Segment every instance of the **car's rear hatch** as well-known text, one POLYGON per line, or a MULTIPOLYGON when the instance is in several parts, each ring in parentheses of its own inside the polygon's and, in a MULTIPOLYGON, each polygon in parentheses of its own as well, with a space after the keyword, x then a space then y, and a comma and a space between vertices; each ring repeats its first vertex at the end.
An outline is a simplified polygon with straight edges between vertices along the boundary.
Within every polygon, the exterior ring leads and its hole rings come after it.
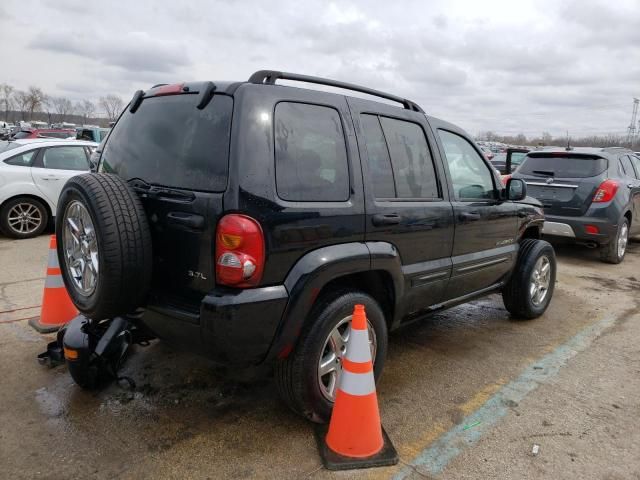
POLYGON ((608 160, 598 155, 568 152, 530 152, 514 176, 526 180, 528 194, 543 203, 546 215, 572 216, 579 216, 584 215, 591 204, 594 194, 606 174, 608 160))
POLYGON ((155 87, 139 99, 134 99, 112 130, 101 154, 99 171, 115 173, 124 178, 141 198, 148 217, 153 239, 153 274, 151 303, 191 313, 194 322, 198 319, 200 300, 215 286, 214 269, 214 246, 217 221, 223 210, 223 193, 227 187, 229 146, 233 100, 230 96, 211 93, 211 83, 155 87), (203 95, 209 95, 210 101, 203 100, 203 95))

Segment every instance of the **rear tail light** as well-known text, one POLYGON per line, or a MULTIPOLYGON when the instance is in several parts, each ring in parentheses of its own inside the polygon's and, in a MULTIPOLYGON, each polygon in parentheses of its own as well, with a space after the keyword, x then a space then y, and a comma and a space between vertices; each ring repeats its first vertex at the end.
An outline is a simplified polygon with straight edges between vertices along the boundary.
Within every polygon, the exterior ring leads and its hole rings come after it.
POLYGON ((597 234, 599 233, 599 229, 597 226, 588 224, 584 226, 586 233, 591 234, 597 234))
POLYGON ((218 223, 216 235, 215 257, 216 265, 216 281, 220 284, 237 287, 250 287, 258 285, 262 276, 265 260, 264 236, 261 228, 257 221, 248 216, 236 214, 230 214, 223 217, 218 223))
POLYGON ((619 187, 619 183, 614 180, 606 180, 601 183, 595 193, 592 201, 595 203, 602 203, 610 201, 614 198, 616 194, 619 187))
POLYGON ((155 88, 153 92, 153 96, 161 96, 181 94, 184 88, 184 83, 179 84, 174 84, 164 85, 155 88))

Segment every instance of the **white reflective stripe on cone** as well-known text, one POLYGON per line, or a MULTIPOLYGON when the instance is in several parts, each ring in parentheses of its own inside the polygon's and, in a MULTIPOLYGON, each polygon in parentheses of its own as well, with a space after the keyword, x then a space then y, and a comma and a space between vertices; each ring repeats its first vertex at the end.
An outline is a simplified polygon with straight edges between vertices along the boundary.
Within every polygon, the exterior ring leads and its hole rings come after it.
POLYGON ((351 330, 346 352, 346 358, 351 361, 360 363, 372 361, 369 343, 368 330, 355 330, 352 328, 351 330))
POLYGON ((375 392, 375 383, 373 375, 373 372, 365 373, 353 373, 343 369, 340 382, 340 390, 350 395, 363 396, 368 395, 375 392))
POLYGON ((59 268, 59 264, 58 259, 57 252, 54 248, 49 250, 48 259, 48 268, 59 268))
POLYGON ((61 275, 48 275, 45 280, 45 288, 63 288, 64 286, 63 280, 61 275))

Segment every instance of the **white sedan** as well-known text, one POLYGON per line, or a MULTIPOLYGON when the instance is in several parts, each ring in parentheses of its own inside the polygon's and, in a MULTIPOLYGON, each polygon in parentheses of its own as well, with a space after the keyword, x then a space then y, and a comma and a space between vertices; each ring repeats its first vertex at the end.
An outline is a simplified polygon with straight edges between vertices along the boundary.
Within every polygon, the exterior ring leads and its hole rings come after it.
POLYGON ((7 236, 15 238, 29 238, 41 234, 55 215, 58 199, 63 186, 69 178, 89 170, 89 156, 98 144, 94 142, 75 140, 39 139, 25 139, 12 141, 0 141, 0 231, 7 236))

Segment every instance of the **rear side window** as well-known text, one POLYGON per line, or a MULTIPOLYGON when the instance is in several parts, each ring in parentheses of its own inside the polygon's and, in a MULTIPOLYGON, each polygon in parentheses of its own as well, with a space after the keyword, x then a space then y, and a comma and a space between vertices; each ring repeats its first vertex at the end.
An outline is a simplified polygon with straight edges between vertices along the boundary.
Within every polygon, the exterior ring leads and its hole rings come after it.
POLYGON ((440 197, 434 165, 424 132, 419 125, 411 122, 367 114, 361 115, 362 125, 375 198, 432 199, 440 197))
POLYGON ((585 178, 597 176, 603 172, 607 167, 607 160, 603 158, 586 155, 582 155, 576 154, 572 155, 554 154, 553 155, 540 153, 534 154, 529 153, 517 172, 521 174, 545 177, 568 178, 585 178))
POLYGON ((638 179, 639 177, 640 179, 640 158, 636 157, 638 156, 631 155, 630 158, 636 171, 638 179))
POLYGON ((371 177, 374 195, 377 198, 396 198, 396 193, 394 179, 388 149, 378 117, 373 115, 361 115, 361 122, 364 134, 367 152, 369 169, 371 173, 371 177))
POLYGON ((630 157, 629 157, 625 155, 625 156, 620 157, 620 164, 622 168, 622 169, 621 173, 626 177, 636 179, 636 175, 630 159, 630 157))
POLYGON ((395 180, 398 198, 439 198, 438 187, 433 162, 423 130, 418 124, 384 117, 379 117, 389 149, 395 180))
POLYGON ((75 170, 88 170, 89 167, 85 149, 81 146, 70 146, 68 147, 62 147, 46 148, 42 157, 42 167, 50 169, 75 170))
POLYGON ((38 150, 32 150, 15 156, 8 159, 3 162, 10 165, 19 166, 23 166, 27 167, 31 166, 34 155, 38 150))
POLYGON ((117 174, 126 180, 137 178, 153 185, 203 191, 224 191, 227 183, 229 144, 233 101, 231 97, 224 95, 214 95, 213 99, 202 111, 196 108, 198 95, 184 94, 146 98, 135 113, 125 112, 112 130, 104 147, 101 159, 100 171, 117 174))
POLYGON ((274 116, 275 132, 276 185, 279 198, 291 201, 344 201, 349 199, 349 174, 345 138, 339 114, 335 109, 323 106, 288 102, 277 103, 274 116))

